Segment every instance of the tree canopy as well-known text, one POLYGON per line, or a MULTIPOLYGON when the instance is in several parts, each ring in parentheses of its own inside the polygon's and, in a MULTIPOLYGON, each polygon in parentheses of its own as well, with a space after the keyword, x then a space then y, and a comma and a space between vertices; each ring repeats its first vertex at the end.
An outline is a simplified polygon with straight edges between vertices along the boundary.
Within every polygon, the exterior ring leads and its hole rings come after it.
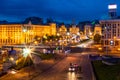
POLYGON ((98 44, 100 43, 101 39, 101 35, 97 34, 95 34, 94 37, 94 42, 98 44))

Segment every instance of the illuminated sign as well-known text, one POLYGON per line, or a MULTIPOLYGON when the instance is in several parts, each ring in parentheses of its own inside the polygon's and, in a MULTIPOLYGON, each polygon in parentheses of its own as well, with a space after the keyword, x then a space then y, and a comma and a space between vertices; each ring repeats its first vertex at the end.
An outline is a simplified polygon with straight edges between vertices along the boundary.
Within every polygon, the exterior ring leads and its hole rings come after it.
POLYGON ((108 9, 116 9, 117 7, 117 5, 115 4, 111 4, 113 5, 108 5, 108 9))

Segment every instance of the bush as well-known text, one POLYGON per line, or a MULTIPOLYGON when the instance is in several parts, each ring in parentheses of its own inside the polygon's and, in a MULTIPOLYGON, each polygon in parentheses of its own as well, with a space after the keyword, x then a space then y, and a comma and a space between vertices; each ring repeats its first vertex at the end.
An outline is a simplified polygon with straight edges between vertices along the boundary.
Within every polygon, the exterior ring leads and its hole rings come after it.
POLYGON ((102 61, 93 61, 92 64, 93 64, 93 68, 94 68, 97 80, 120 80, 119 77, 120 79, 119 75, 120 77, 120 64, 114 65, 109 66, 102 63, 102 61))
POLYGON ((16 62, 16 66, 14 68, 18 70, 25 67, 30 65, 33 64, 33 63, 30 57, 26 57, 26 58, 23 57, 21 58, 16 62))
POLYGON ((46 60, 54 58, 54 54, 42 54, 44 53, 40 54, 40 58, 44 60, 45 60, 48 59, 46 60))

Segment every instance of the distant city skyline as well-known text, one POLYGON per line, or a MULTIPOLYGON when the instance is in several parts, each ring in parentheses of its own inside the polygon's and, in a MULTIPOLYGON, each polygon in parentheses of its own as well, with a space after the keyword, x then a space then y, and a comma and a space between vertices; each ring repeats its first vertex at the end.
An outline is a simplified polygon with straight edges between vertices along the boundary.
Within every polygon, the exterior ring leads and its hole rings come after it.
POLYGON ((71 23, 73 19, 75 22, 82 21, 86 21, 98 19, 103 19, 108 17, 108 5, 113 3, 117 4, 118 8, 117 9, 117 15, 119 15, 120 14, 120 10, 119 6, 120 6, 119 0, 111 0, 107 1, 103 0, 33 0, 35 1, 31 0, 1 0, 0 5, 0 20, 6 20, 12 22, 18 21, 22 21, 26 18, 28 17, 35 16, 45 19, 48 18, 52 18, 57 21, 69 22, 70 23, 71 23))

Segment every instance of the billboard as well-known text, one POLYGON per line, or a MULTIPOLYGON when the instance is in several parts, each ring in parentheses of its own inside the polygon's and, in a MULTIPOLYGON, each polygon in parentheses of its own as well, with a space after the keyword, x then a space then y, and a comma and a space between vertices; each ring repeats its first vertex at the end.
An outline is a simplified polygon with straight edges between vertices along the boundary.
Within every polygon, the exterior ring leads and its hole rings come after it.
POLYGON ((109 6, 108 4, 108 9, 117 9, 117 5, 115 4, 110 4, 109 6))

